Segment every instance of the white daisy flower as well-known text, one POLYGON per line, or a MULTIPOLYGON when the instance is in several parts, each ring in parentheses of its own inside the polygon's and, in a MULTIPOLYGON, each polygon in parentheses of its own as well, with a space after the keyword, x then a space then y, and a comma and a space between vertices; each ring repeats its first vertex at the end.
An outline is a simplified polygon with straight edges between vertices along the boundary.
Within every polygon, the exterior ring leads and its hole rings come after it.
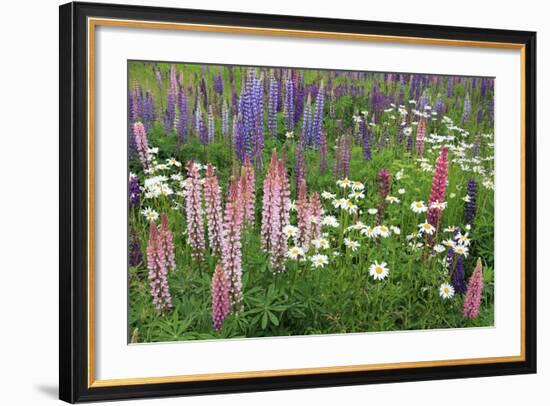
POLYGON ((340 226, 339 225, 338 221, 335 216, 329 215, 327 216, 325 216, 322 221, 322 225, 331 227, 335 228, 340 226))
POLYGON ((378 210, 375 208, 370 208, 367 210, 368 214, 373 215, 377 214, 378 210))
POLYGON ((468 255, 468 249, 466 246, 460 245, 455 245, 454 249, 453 247, 455 253, 459 255, 464 255, 464 257, 467 257, 468 255))
POLYGON ((369 268, 369 274, 376 280, 382 280, 386 278, 390 272, 385 261, 379 264, 376 260, 369 268))
POLYGON ((159 213, 149 207, 148 207, 141 211, 142 215, 143 214, 147 221, 152 222, 156 221, 159 217, 159 213))
POLYGON ((291 248, 290 248, 287 253, 286 255, 287 257, 292 259, 295 260, 304 255, 304 251, 301 247, 295 246, 291 248))
POLYGON ((331 246, 330 245, 328 240, 324 238, 319 238, 321 239, 315 239, 311 241, 312 245, 317 249, 327 249, 331 246))
POLYGON ((396 203, 400 203, 400 201, 397 197, 388 195, 385 200, 389 203, 392 204, 396 203))
POLYGON ((444 299, 450 299, 454 296, 455 292, 454 287, 451 285, 447 283, 442 283, 439 289, 439 292, 440 296, 444 299))
POLYGON ((429 235, 432 235, 435 231, 435 227, 434 227, 429 223, 427 221, 418 225, 419 228, 419 232, 422 233, 429 235))
POLYGON ((350 248, 352 252, 355 252, 360 246, 359 242, 351 240, 352 239, 346 238, 344 240, 344 245, 349 248, 350 248))
POLYGON ((296 202, 293 200, 291 200, 289 204, 289 210, 292 211, 296 211, 297 209, 296 202))
POLYGON ((336 198, 336 194, 331 193, 327 191, 323 191, 321 194, 321 197, 325 199, 334 199, 336 198))
POLYGON ((324 266, 328 264, 328 257, 325 255, 319 254, 315 254, 317 255, 313 255, 310 259, 314 268, 324 268, 324 266))
POLYGON ((415 213, 422 213, 427 211, 427 208, 424 202, 422 201, 413 201, 410 206, 411 210, 415 213))
POLYGON ((440 244, 436 244, 434 247, 434 251, 438 253, 440 253, 446 250, 445 246, 444 246, 440 244))
POLYGON ((399 188, 401 189, 398 189, 398 193, 401 195, 405 194, 406 192, 407 191, 403 188, 399 188))
POLYGON ((443 210, 447 207, 447 203, 446 202, 442 202, 436 201, 432 203, 431 203, 430 207, 433 209, 443 210))
POLYGON ((351 186, 354 191, 360 191, 364 190, 365 187, 364 184, 358 181, 354 181, 353 183, 352 181, 352 186, 351 186))
POLYGON ((294 134, 293 131, 289 131, 288 133, 287 131, 285 135, 287 139, 291 139, 294 138, 294 134))
POLYGON ((351 199, 358 200, 364 199, 365 197, 364 193, 362 191, 358 190, 354 190, 347 196, 351 199))
POLYGON ((396 235, 400 235, 401 233, 401 231, 399 227, 395 226, 390 226, 390 228, 391 232, 395 234, 396 235))
POLYGON ((383 225, 379 225, 381 226, 376 226, 375 229, 376 234, 384 238, 386 238, 390 236, 390 230, 387 226, 383 225))
POLYGON ((345 179, 338 180, 337 179, 336 184, 342 188, 347 188, 351 186, 352 184, 352 182, 347 178, 343 178, 345 179))
POLYGON ((464 233, 466 234, 458 233, 455 238, 458 243, 465 246, 469 246, 470 242, 470 240, 468 237, 468 232, 464 233))
POLYGON ((443 230, 446 232, 454 233, 453 232, 458 228, 454 226, 450 226, 446 228, 443 230))
POLYGON ((297 236, 298 228, 292 225, 286 225, 283 229, 283 233, 288 237, 295 237, 297 236))
POLYGON ((360 232, 361 234, 370 238, 373 238, 377 236, 377 232, 375 228, 370 226, 366 226, 366 227, 360 230, 360 232))

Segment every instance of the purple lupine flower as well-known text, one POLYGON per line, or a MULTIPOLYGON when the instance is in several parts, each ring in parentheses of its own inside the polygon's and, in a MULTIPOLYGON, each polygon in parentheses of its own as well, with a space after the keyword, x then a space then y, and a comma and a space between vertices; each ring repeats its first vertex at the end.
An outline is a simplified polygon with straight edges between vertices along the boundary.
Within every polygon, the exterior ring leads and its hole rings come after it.
POLYGON ((322 128, 323 126, 324 97, 324 89, 323 82, 322 80, 317 94, 315 108, 315 112, 313 116, 312 126, 311 132, 311 136, 314 148, 317 150, 319 149, 322 128))
POLYGON ((293 81, 290 74, 286 81, 285 92, 285 120, 286 130, 290 132, 294 130, 294 86, 293 81))
POLYGON ((155 106, 153 96, 149 90, 147 90, 143 102, 143 116, 144 124, 146 131, 150 131, 154 122, 156 118, 155 106))
POLYGON ((268 110, 268 127, 269 133, 272 138, 277 135, 277 115, 278 93, 278 84, 272 69, 270 75, 269 87, 268 110))
POLYGON ((464 265, 464 260, 462 256, 458 255, 454 261, 457 261, 451 274, 451 283, 456 293, 461 294, 466 293, 466 287, 464 265))
POLYGON ((469 95, 467 92, 466 95, 464 99, 463 110, 462 119, 462 123, 465 123, 469 118, 471 105, 470 107, 470 100, 469 95))
MULTIPOLYGON (((371 141, 372 137, 371 131, 365 124, 363 125, 362 144, 363 156, 366 161, 370 161, 372 157, 371 145, 371 141)), ((363 121, 367 120, 365 118, 363 121)))
POLYGON ((469 280, 466 294, 464 302, 463 314, 465 318, 470 318, 474 319, 478 317, 479 312, 479 308, 481 304, 482 298, 483 282, 482 269, 482 265, 481 258, 478 258, 474 271, 472 275, 469 280))
POLYGON ((129 207, 131 208, 135 207, 139 207, 140 203, 140 188, 138 178, 136 175, 132 174, 130 175, 129 184, 129 207))
POLYGON ((177 103, 179 115, 177 125, 177 133, 178 145, 181 145, 186 142, 187 133, 188 129, 188 99, 183 86, 180 86, 177 99, 177 103))
POLYGON ((218 73, 214 81, 214 88, 215 92, 219 95, 222 95, 223 93, 223 81, 221 73, 221 70, 218 70, 218 73))
POLYGON ((304 148, 312 144, 312 124, 311 101, 311 97, 308 93, 306 104, 303 110, 303 117, 301 137, 300 142, 304 148))
POLYGON ((208 141, 209 145, 214 143, 215 135, 215 126, 213 110, 211 104, 208 109, 208 122, 207 129, 208 137, 208 141))
POLYGON ((320 152, 319 150, 320 158, 320 172, 323 173, 327 168, 327 161, 328 151, 327 138, 326 131, 323 127, 321 135, 320 152))
POLYGON ((471 224, 474 222, 476 214, 476 195, 477 183, 475 179, 471 179, 468 183, 467 187, 467 191, 465 207, 465 218, 466 224, 471 224))
POLYGON ((134 228, 131 228, 129 234, 128 262, 130 266, 135 267, 139 265, 143 262, 143 258, 141 250, 139 238, 134 228))
POLYGON ((444 111, 445 106, 441 98, 441 95, 438 95, 435 105, 435 110, 439 117, 444 111))
POLYGON ((298 72, 296 79, 295 86, 295 100, 294 107, 295 105, 294 118, 294 123, 298 123, 303 112, 304 104, 304 91, 303 76, 301 72, 298 72))
POLYGON ((219 331, 223 326, 224 321, 229 313, 229 307, 230 303, 229 296, 229 282, 226 273, 225 273, 221 264, 217 264, 212 277, 211 287, 212 317, 212 321, 214 330, 219 331))
POLYGON ((254 121, 253 146, 254 162, 260 169, 262 166, 264 139, 264 113, 263 90, 262 83, 263 79, 259 78, 254 74, 252 81, 253 85, 253 109, 254 121))
POLYGON ((482 123, 483 119, 483 110, 481 105, 479 105, 476 118, 476 122, 479 126, 482 123))
POLYGON ((200 92, 202 97, 203 105, 204 110, 207 110, 208 102, 208 97, 206 83, 204 76, 204 73, 201 77, 200 84, 200 92))
POLYGON ((227 104, 227 103, 224 99, 222 106, 222 136, 225 140, 229 135, 229 112, 227 104))
POLYGON ((204 120, 202 110, 200 104, 195 113, 195 131, 200 140, 201 144, 205 145, 209 143, 209 135, 207 127, 204 120))

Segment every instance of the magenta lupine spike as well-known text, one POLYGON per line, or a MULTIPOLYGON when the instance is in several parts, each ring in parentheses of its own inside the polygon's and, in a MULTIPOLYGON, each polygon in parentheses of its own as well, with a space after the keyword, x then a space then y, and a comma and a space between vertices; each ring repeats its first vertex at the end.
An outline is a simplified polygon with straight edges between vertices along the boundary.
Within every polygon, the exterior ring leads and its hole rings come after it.
POLYGON ((229 282, 226 274, 223 269, 222 265, 218 264, 216 267, 212 277, 211 290, 212 312, 212 321, 214 330, 219 331, 223 326, 223 324, 229 312, 229 282))
POLYGON ((241 185, 242 201, 244 209, 244 222, 252 226, 254 225, 255 209, 255 174, 254 169, 248 156, 245 160, 245 164, 242 169, 241 179, 243 179, 241 185))
POLYGON ((418 156, 422 156, 423 155, 424 147, 424 141, 426 128, 425 125, 425 121, 422 117, 418 123, 416 138, 416 151, 418 156))
POLYGON ((151 297, 152 295, 153 304, 158 311, 163 314, 167 312, 172 306, 172 299, 169 290, 167 275, 168 273, 167 261, 163 250, 159 232, 156 224, 151 222, 150 226, 149 239, 147 249, 147 261, 148 275, 151 297))
POLYGON ((229 188, 225 211, 224 224, 224 236, 222 248, 222 259, 223 269, 228 278, 229 284, 230 310, 233 313, 237 313, 243 310, 242 282, 241 247, 241 238, 243 219, 243 208, 240 199, 239 180, 232 178, 229 188))
POLYGON ((149 165, 148 140, 146 131, 144 126, 142 122, 137 122, 133 124, 133 130, 135 141, 137 151, 140 159, 143 165, 144 169, 148 169, 149 165))
POLYGON ((161 223, 159 233, 159 240, 161 244, 162 250, 166 259, 167 264, 173 272, 176 269, 175 254, 173 239, 173 235, 169 227, 168 216, 163 212, 160 217, 161 219, 161 223))
POLYGON ((297 225, 298 229, 297 236, 297 245, 301 247, 306 253, 309 247, 311 232, 310 228, 311 224, 310 218, 312 213, 311 212, 307 194, 307 189, 306 182, 303 180, 300 184, 298 190, 298 195, 296 200, 297 220, 297 225))
POLYGON ((390 188, 390 183, 391 177, 390 173, 385 169, 381 169, 378 174, 378 180, 379 198, 380 198, 377 215, 377 224, 381 225, 383 222, 386 205, 386 198, 389 194, 390 188))
POLYGON ((186 181, 186 208, 187 232, 193 258, 198 261, 203 260, 205 248, 202 199, 202 187, 198 170, 195 164, 189 160, 187 167, 188 177, 186 181))
POLYGON ((483 282, 482 269, 482 265, 481 258, 478 258, 475 269, 472 275, 469 280, 466 295, 464 301, 464 305, 463 314, 465 318, 470 318, 474 319, 478 317, 479 309, 482 299, 483 282))
POLYGON ((310 197, 309 202, 310 220, 310 239, 312 240, 321 238, 321 230, 322 214, 323 212, 321 203, 318 192, 313 192, 310 197))
POLYGON ((445 202, 446 191, 448 175, 448 150, 446 147, 442 147, 435 164, 435 171, 432 180, 432 185, 427 215, 428 221, 433 227, 438 228, 442 212, 441 208, 434 207, 434 203, 441 203, 445 202))
POLYGON ((223 219, 221 203, 220 189, 218 179, 211 164, 208 164, 206 174, 204 185, 205 207, 208 230, 208 236, 209 244, 213 253, 217 255, 221 254, 223 234, 223 219))

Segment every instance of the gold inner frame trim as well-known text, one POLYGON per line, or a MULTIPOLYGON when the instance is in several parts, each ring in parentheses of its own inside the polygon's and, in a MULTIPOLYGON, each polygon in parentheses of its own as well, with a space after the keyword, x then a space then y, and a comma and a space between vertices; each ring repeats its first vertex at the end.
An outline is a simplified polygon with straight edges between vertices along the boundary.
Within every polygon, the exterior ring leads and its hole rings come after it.
POLYGON ((525 91, 525 44, 412 37, 284 29, 217 25, 178 23, 96 18, 89 18, 87 34, 88 48, 87 76, 88 84, 88 271, 87 275, 88 293, 88 388, 94 388, 132 385, 169 383, 231 379, 257 378, 369 371, 389 370, 401 368, 418 368, 514 362, 521 362, 526 360, 525 313, 525 140, 526 134, 525 111, 526 96, 525 91), (520 289, 520 354, 511 356, 389 363, 286 369, 184 375, 100 380, 95 380, 95 337, 94 333, 95 321, 94 313, 95 301, 94 256, 94 224, 95 158, 95 30, 97 26, 121 27, 204 32, 231 33, 235 34, 350 40, 421 45, 470 47, 520 50, 520 80, 521 84, 520 121, 521 206, 520 289))

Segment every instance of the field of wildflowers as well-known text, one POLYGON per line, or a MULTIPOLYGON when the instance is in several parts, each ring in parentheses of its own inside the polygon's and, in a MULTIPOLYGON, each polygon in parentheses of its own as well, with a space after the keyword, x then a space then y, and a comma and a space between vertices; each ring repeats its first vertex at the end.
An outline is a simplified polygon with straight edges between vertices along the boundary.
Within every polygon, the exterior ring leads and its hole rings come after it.
POLYGON ((129 341, 133 343, 204 339, 492 326, 494 301, 493 78, 428 75, 158 63, 128 61, 128 235, 129 341))

